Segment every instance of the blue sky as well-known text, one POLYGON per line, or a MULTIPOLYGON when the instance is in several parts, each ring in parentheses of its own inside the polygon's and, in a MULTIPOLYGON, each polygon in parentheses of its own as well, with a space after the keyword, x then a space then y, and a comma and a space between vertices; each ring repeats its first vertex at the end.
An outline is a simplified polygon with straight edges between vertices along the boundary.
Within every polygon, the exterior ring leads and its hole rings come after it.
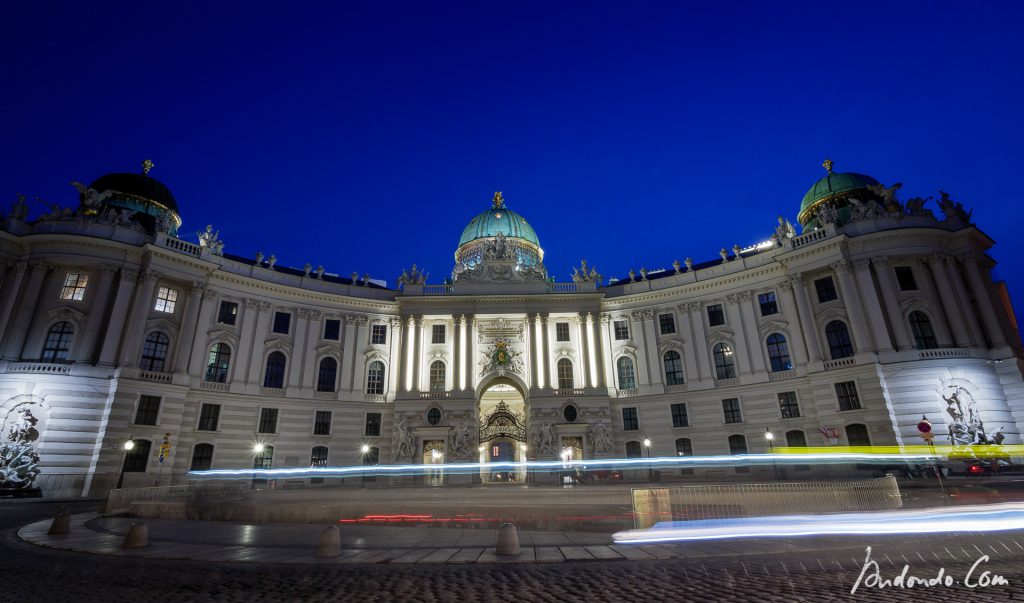
POLYGON ((973 210, 978 225, 996 241, 997 276, 1008 281, 1017 307, 1024 308, 1024 265, 1016 175, 1021 165, 1024 45, 1018 32, 1024 7, 1020 2, 754 3, 455 2, 209 3, 87 3, 38 1, 7 5, 0 26, 1 195, 12 201, 16 192, 71 205, 77 200, 70 180, 90 181, 107 172, 135 171, 144 157, 157 163, 152 175, 171 187, 180 204, 187 239, 212 222, 235 255, 276 254, 283 265, 322 264, 331 272, 390 279, 415 261, 438 282, 449 274, 459 233, 496 190, 537 229, 551 274, 564 281, 582 257, 607 276, 670 266, 674 258, 712 259, 720 248, 767 239, 780 213, 794 220, 803 192, 820 176, 825 155, 836 161, 836 170, 868 173, 884 183, 904 182, 901 197, 936 195, 941 188, 973 210))

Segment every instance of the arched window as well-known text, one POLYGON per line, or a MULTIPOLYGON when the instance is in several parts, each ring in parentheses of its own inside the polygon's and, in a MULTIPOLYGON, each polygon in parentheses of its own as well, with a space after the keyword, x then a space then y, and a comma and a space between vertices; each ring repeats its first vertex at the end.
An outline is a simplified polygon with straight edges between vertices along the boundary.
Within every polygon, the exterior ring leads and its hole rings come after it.
POLYGON ((747 445, 745 437, 737 434, 729 436, 728 441, 730 452, 731 455, 747 454, 747 445))
POLYGON ((790 370, 793 368, 788 351, 788 347, 785 336, 779 333, 774 333, 767 338, 767 346, 772 372, 776 372, 790 370))
POLYGON ((336 381, 338 365, 337 361, 332 357, 326 357, 321 360, 318 372, 317 391, 324 392, 332 392, 336 391, 336 381))
POLYGON ((163 332, 155 331, 148 334, 145 340, 140 365, 141 370, 156 372, 163 372, 168 351, 169 343, 169 338, 163 332))
POLYGON ((312 448, 311 455, 311 467, 319 467, 326 466, 328 461, 328 448, 324 446, 317 446, 312 448))
POLYGON ((829 346, 831 358, 834 360, 854 356, 854 351, 848 329, 845 323, 838 320, 828 323, 825 330, 826 336, 829 346))
POLYGON ((442 392, 446 390, 446 368, 445 363, 439 360, 437 360, 431 363, 429 371, 429 389, 433 392, 442 392))
POLYGON ((267 358, 266 363, 263 387, 270 388, 277 388, 279 389, 284 387, 284 379, 286 364, 286 357, 281 351, 274 351, 269 354, 267 358))
POLYGON ((384 393, 385 369, 383 362, 378 360, 370 363, 367 373, 366 392, 368 394, 382 395, 384 393))
POLYGON ((69 358, 71 344, 74 334, 74 329, 70 322, 65 321, 54 324, 48 331, 42 354, 41 361, 46 362, 66 362, 69 358))
POLYGON ((272 461, 274 449, 273 446, 263 446, 262 451, 255 454, 253 466, 254 469, 272 469, 272 461))
POLYGON ((723 343, 718 343, 713 349, 713 353, 717 379, 731 379, 736 377, 733 351, 730 345, 723 343))
POLYGON ((642 449, 640 441, 627 441, 625 445, 626 458, 642 458, 642 449))
POLYGON ((222 383, 226 382, 228 371, 230 364, 231 351, 229 346, 224 343, 217 343, 212 346, 209 352, 205 381, 222 383))
POLYGON ((201 443, 194 446, 190 469, 193 471, 203 471, 211 469, 212 465, 212 459, 214 448, 212 444, 201 443))
POLYGON ((556 366, 557 370, 558 389, 572 389, 574 385, 573 366, 571 361, 567 358, 563 358, 558 361, 556 366))
POLYGON ((665 374, 665 381, 666 385, 679 385, 684 383, 682 363, 681 357, 679 353, 673 350, 669 350, 664 354, 663 359, 665 374))
POLYGON ((930 321, 925 313, 918 311, 910 312, 909 321, 915 342, 915 346, 919 349, 932 349, 938 347, 930 321))
POLYGON ((636 389, 636 381, 633 361, 630 357, 623 356, 618 359, 617 364, 617 368, 620 390, 631 390, 636 389))
POLYGON ((786 432, 786 438, 787 446, 792 447, 806 447, 807 443, 805 433, 801 430, 792 430, 786 432))
POLYGON ((847 425, 845 429, 849 446, 870 446, 871 444, 870 438, 868 434, 868 430, 866 426, 862 424, 850 424, 852 425, 847 425))
POLYGON ((675 444, 677 456, 693 456, 692 441, 688 438, 679 438, 675 440, 675 444))
POLYGON ((151 447, 151 442, 147 440, 138 439, 133 441, 134 445, 132 449, 126 452, 124 460, 123 469, 124 473, 135 472, 145 472, 148 464, 151 447))

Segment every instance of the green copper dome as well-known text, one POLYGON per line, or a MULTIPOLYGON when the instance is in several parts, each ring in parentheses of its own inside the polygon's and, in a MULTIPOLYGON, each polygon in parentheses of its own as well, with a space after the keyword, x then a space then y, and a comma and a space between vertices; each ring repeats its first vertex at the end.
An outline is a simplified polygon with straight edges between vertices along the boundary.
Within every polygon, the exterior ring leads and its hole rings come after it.
POLYGON ((500 232, 509 238, 515 238, 524 240, 539 248, 540 244, 537 236, 531 225, 519 214, 506 208, 500 193, 496 193, 492 202, 492 208, 475 216, 465 228, 459 240, 458 247, 479 239, 495 238, 500 232))
POLYGON ((823 201, 843 196, 847 193, 858 190, 864 190, 871 186, 880 184, 877 180, 869 176, 852 172, 840 173, 831 172, 832 162, 828 160, 823 164, 829 172, 812 185, 803 198, 798 215, 798 219, 803 225, 807 220, 809 210, 823 201))

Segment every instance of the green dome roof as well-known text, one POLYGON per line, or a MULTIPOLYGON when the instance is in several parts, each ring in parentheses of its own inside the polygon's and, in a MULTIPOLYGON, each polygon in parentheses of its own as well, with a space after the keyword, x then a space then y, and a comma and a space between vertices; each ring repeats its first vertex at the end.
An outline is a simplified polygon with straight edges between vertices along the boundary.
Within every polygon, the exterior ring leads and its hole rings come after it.
POLYGON ((460 247, 474 240, 496 237, 499 232, 510 238, 516 238, 524 240, 539 248, 540 244, 537 236, 531 225, 519 214, 506 208, 499 192, 495 194, 492 208, 479 214, 471 220, 462 233, 458 245, 460 247))
POLYGON ((830 173, 813 184, 804 196, 800 208, 800 213, 821 200, 854 190, 865 189, 869 186, 878 185, 878 181, 869 176, 856 173, 849 172, 845 173, 830 173))

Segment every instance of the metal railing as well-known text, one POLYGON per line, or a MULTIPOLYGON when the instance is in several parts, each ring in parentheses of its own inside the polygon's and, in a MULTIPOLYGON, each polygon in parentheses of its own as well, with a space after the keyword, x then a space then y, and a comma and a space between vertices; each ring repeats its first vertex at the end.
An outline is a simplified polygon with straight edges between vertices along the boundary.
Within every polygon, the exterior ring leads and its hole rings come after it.
POLYGON ((104 512, 109 513, 126 510, 134 503, 139 502, 181 500, 201 499, 206 500, 216 500, 240 497, 243 493, 252 489, 252 482, 244 481, 237 482, 192 484, 138 488, 125 488, 111 490, 104 507, 104 512))

